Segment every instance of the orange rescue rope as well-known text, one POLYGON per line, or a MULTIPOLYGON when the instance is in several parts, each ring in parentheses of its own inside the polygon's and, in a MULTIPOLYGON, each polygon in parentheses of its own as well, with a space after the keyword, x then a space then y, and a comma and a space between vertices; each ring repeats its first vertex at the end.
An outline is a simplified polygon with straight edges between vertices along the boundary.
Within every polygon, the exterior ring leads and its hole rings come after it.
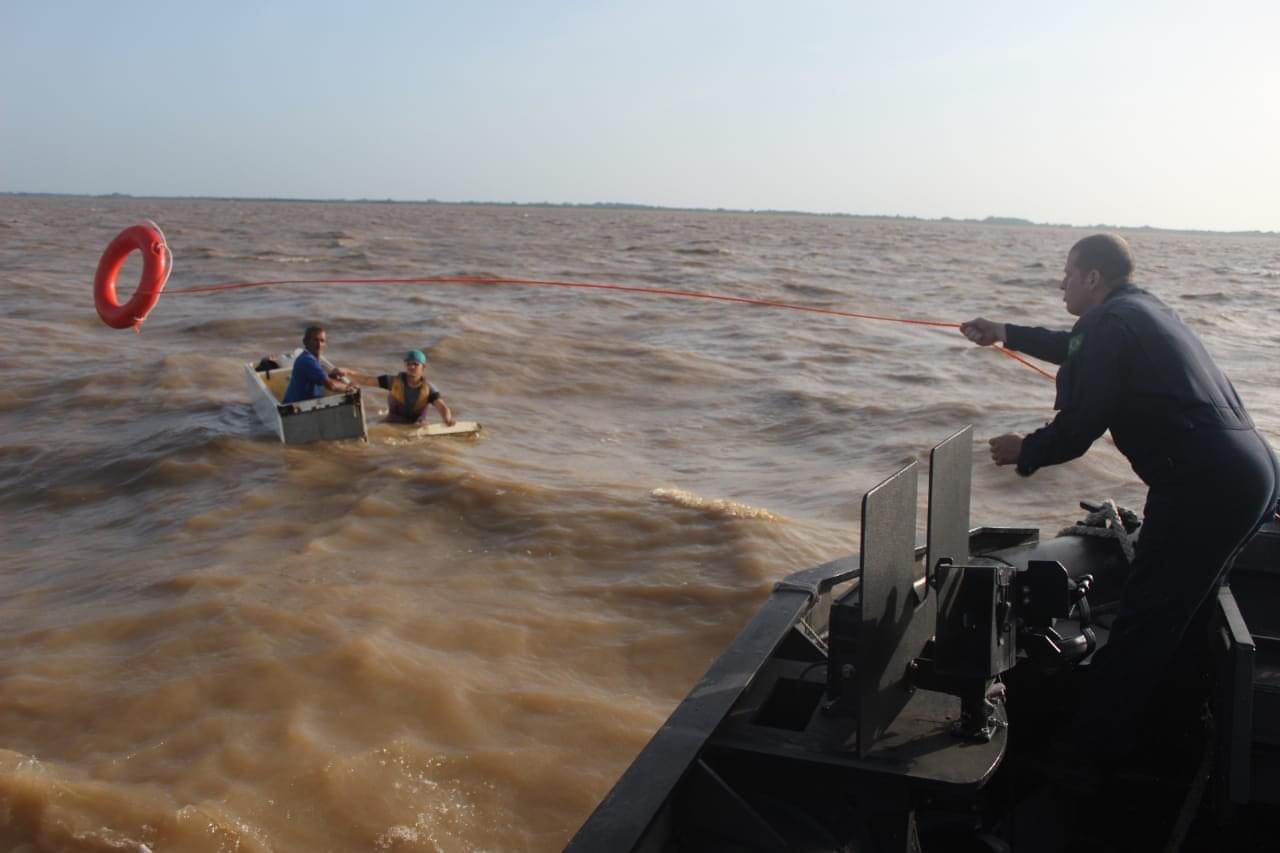
MULTIPOLYGON (((234 282, 170 289, 170 294, 196 294, 284 285, 445 284, 515 286, 535 286, 614 291, 729 302, 867 320, 943 328, 960 329, 960 323, 898 317, 811 306, 770 300, 695 291, 607 283, 517 278, 469 276, 430 276, 405 278, 327 278, 234 282)), ((1051 380, 1055 376, 1022 356, 1002 346, 996 346, 999 352, 1051 380)))
MULTIPOLYGON (((157 301, 172 268, 172 258, 157 225, 147 222, 125 230, 108 247, 101 259, 95 282, 95 306, 104 322, 116 328, 134 328, 136 332, 157 301), (120 305, 116 297, 116 279, 127 256, 134 251, 143 253, 144 269, 138 289, 127 303, 120 305)), ((958 323, 897 317, 714 293, 619 284, 538 279, 470 276, 431 276, 407 278, 330 278, 235 282, 171 289, 170 294, 195 294, 283 285, 339 284, 348 285, 379 284, 444 284, 551 287, 613 291, 729 302, 859 319, 943 328, 960 329, 958 323)), ((998 345, 997 350, 1051 380, 1053 375, 1008 349, 998 345)))

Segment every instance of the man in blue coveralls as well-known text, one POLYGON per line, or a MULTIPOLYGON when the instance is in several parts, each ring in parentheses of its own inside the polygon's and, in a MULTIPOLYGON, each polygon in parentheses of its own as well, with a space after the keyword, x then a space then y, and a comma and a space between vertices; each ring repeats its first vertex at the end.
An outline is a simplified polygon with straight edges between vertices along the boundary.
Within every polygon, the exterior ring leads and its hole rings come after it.
POLYGON ((1109 428, 1116 446, 1149 489, 1134 560, 1106 644, 1091 660, 1081 708, 1062 743, 1066 754, 1094 760, 1099 770, 1125 756, 1133 744, 1145 703, 1176 664, 1175 657, 1184 633, 1204 628, 1230 559, 1275 509, 1280 474, 1273 452, 1257 430, 1230 382, 1212 360, 1197 336, 1161 300, 1130 282, 1135 265, 1128 244, 1116 235, 1098 234, 1081 239, 1068 253, 1061 287, 1067 311, 1079 318, 1070 332, 997 323, 979 317, 961 325, 961 333, 980 346, 997 343, 1059 365, 1054 420, 1026 436, 1011 433, 989 439, 991 456, 996 465, 1015 465, 1020 476, 1079 457, 1109 428))
POLYGON ((325 396, 326 392, 349 393, 355 391, 355 386, 348 381, 344 372, 339 367, 327 372, 320 359, 327 344, 326 330, 321 326, 312 324, 305 329, 303 340, 305 350, 294 359, 290 380, 282 402, 289 403, 325 396))

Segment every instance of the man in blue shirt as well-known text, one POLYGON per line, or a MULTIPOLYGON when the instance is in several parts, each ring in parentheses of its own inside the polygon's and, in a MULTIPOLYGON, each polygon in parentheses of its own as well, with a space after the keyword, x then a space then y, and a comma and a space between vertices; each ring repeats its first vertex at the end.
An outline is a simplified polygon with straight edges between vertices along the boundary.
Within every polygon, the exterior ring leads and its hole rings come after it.
POLYGON ((348 381, 344 372, 337 368, 327 372, 321 362, 321 356, 327 344, 326 330, 317 324, 306 327, 303 340, 305 350, 296 357, 293 363, 290 380, 282 402, 291 403, 325 396, 327 392, 348 393, 355 391, 355 386, 348 381))

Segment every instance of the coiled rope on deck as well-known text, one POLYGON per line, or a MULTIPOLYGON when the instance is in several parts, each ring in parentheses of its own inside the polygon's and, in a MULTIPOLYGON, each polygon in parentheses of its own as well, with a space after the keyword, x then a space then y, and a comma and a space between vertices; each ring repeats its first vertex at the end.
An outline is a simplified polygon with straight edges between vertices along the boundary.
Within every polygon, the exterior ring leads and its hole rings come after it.
POLYGON ((1113 500, 1105 499, 1101 505, 1089 511, 1085 519, 1060 531, 1057 536, 1083 536, 1116 539, 1128 563, 1132 564, 1135 557, 1134 533, 1142 523, 1132 511, 1117 506, 1113 500))

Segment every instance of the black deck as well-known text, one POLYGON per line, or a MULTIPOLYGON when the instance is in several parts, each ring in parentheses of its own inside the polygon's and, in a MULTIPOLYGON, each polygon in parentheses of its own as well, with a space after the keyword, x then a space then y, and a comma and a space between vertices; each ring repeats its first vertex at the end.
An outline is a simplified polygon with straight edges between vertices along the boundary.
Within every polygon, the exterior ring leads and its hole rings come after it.
MULTIPOLYGON (((1092 628, 1104 645, 1110 617, 1129 569, 1115 540, 1071 536, 1039 541, 1035 530, 991 528, 968 530, 968 432, 945 441, 931 462, 943 474, 931 488, 928 544, 915 544, 915 465, 909 465, 868 493, 863 504, 863 553, 789 576, 671 715, 567 846, 570 851, 761 850, 785 849, 907 851, 944 850, 1009 816, 1007 809, 1019 796, 1019 767, 1038 737, 1052 737, 1051 718, 1061 717, 1076 699, 1087 656, 1065 671, 1011 665, 1004 684, 1023 702, 995 703, 997 725, 989 740, 966 740, 955 735, 962 702, 926 677, 932 617, 947 602, 947 573, 938 571, 940 558, 1022 572, 1034 561, 1057 561, 1072 580, 1091 573, 1092 628)), ((1280 688, 1280 523, 1271 523, 1242 552, 1218 601, 1213 668, 1218 677, 1210 727, 1201 726, 1181 744, 1160 740, 1155 763, 1084 794, 1111 816, 1084 827, 1084 837, 1130 849, 1185 843, 1184 850, 1269 849, 1280 829, 1280 688)), ((1078 621, 1059 618, 1054 626, 1063 640, 1080 630, 1078 621)))

